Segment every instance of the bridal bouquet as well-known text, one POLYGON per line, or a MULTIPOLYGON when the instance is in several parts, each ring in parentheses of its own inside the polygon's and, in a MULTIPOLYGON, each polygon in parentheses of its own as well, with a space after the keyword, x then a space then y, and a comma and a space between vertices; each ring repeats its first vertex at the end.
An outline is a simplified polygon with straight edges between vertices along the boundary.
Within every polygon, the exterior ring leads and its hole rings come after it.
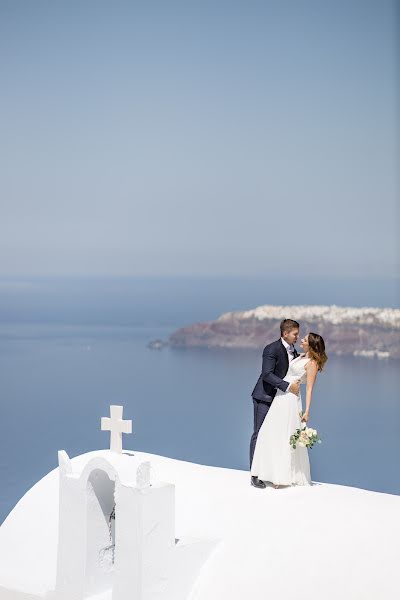
POLYGON ((293 449, 296 449, 297 445, 301 447, 306 447, 311 449, 315 443, 321 443, 321 440, 316 429, 310 428, 306 426, 306 423, 302 424, 302 428, 298 428, 295 433, 290 436, 290 442, 289 442, 293 449))

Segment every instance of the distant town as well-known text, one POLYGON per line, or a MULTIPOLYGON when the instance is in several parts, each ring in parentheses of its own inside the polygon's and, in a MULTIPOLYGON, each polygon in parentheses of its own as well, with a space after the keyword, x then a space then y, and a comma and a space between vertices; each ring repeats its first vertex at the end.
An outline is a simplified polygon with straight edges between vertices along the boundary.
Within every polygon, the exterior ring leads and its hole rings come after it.
POLYGON ((333 306, 280 306, 266 305, 250 310, 225 313, 214 321, 199 323, 181 328, 172 334, 167 342, 170 347, 190 348, 201 347, 216 348, 261 349, 269 342, 279 337, 279 323, 284 318, 293 318, 301 324, 300 337, 310 331, 318 333, 324 337, 328 354, 362 356, 370 358, 387 358, 400 359, 400 309, 386 308, 362 308, 333 306))

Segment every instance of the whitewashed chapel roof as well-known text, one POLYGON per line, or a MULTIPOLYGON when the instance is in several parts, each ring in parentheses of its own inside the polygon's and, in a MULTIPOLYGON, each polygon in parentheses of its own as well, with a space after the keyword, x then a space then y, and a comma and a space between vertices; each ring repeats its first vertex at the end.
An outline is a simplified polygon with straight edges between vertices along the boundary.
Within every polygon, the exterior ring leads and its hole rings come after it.
MULTIPOLYGON (((336 485, 322 484, 301 488, 259 490, 249 486, 249 472, 198 465, 143 453, 135 453, 135 458, 125 455, 117 456, 106 450, 85 454, 72 459, 73 472, 81 472, 91 459, 98 457, 111 462, 127 482, 140 462, 151 460, 154 478, 176 485, 176 537, 218 539, 220 543, 203 568, 189 600, 242 600, 246 597, 263 600, 268 596, 278 597, 282 600, 309 600, 310 594, 329 600, 343 597, 366 600, 381 597, 393 597, 398 585, 396 572, 400 557, 398 541, 400 537, 400 497, 336 485)), ((1 590, 9 585, 40 598, 55 587, 58 520, 58 469, 55 469, 33 487, 20 501, 0 528, 0 596, 0 600, 9 600, 1 590)))

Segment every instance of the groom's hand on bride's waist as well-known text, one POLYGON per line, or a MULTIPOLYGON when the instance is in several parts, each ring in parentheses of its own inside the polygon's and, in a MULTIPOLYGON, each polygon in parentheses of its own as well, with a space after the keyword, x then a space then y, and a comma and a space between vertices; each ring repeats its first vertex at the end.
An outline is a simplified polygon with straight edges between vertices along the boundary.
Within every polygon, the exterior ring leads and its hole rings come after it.
POLYGON ((299 395, 300 389, 300 380, 298 380, 296 381, 291 383, 288 388, 287 391, 288 391, 296 395, 299 395))

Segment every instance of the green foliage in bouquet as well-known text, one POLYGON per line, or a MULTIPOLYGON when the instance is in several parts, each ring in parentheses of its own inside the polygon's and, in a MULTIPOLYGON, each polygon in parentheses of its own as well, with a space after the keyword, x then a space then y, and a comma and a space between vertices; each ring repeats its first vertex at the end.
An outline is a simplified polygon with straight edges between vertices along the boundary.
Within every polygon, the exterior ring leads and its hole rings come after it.
MULTIPOLYGON (((315 443, 321 443, 322 441, 318 434, 317 430, 307 427, 305 422, 303 427, 298 429, 290 436, 290 440, 289 442, 292 448, 296 449, 297 446, 302 447, 306 447, 310 449, 314 446, 315 443)), ((300 418, 302 415, 300 412, 300 418)))

